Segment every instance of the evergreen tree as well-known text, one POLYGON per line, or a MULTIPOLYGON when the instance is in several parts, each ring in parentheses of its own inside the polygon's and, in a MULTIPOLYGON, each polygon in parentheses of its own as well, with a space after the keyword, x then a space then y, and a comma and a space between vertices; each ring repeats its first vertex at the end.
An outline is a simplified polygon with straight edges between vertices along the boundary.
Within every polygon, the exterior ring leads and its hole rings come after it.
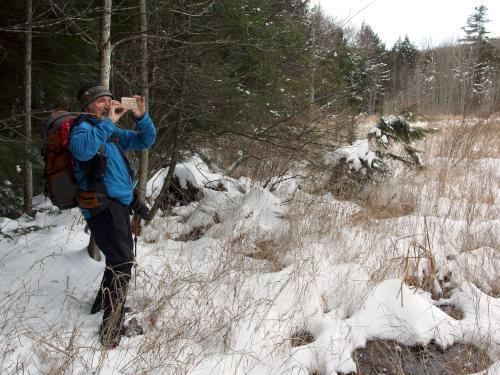
POLYGON ((389 73, 387 59, 387 53, 384 45, 377 34, 373 31, 369 25, 363 24, 356 36, 355 44, 362 62, 364 75, 363 82, 359 87, 363 87, 362 97, 364 111, 369 114, 382 113, 382 108, 386 82, 389 78, 389 73))
POLYGON ((471 105, 475 107, 488 101, 489 97, 494 97, 495 91, 494 83, 498 77, 499 64, 500 60, 498 50, 490 44, 486 24, 491 21, 487 17, 487 6, 481 5, 475 8, 475 12, 468 17, 466 25, 462 29, 465 33, 465 37, 460 40, 464 49, 468 53, 461 60, 457 68, 457 72, 460 79, 470 82, 470 86, 466 84, 463 86, 465 90, 471 90, 472 95, 464 95, 471 98, 471 105))
POLYGON ((486 42, 488 38, 487 36, 490 32, 486 30, 486 23, 491 22, 487 17, 487 6, 481 5, 475 8, 475 12, 468 17, 466 25, 461 28, 465 32, 466 36, 459 41, 469 43, 479 43, 486 42))
POLYGON ((3 167, 0 173, 0 200, 8 196, 9 205, 1 206, 0 215, 16 216, 20 213, 22 201, 11 197, 23 197, 22 189, 23 185, 20 161, 27 157, 31 161, 33 168, 33 194, 41 194, 43 185, 41 181, 42 167, 38 149, 40 142, 36 128, 46 118, 48 111, 57 107, 70 107, 74 101, 75 93, 83 77, 88 76, 93 70, 92 64, 88 61, 89 56, 93 56, 93 47, 85 40, 94 27, 94 9, 88 5, 58 0, 40 0, 33 6, 32 39, 32 83, 31 102, 32 138, 29 142, 31 146, 27 150, 23 145, 25 137, 22 131, 24 111, 23 102, 24 72, 24 39, 26 24, 23 1, 10 2, 0 0, 1 9, 0 18, 0 79, 2 86, 0 93, 0 151, 3 156, 3 167))
POLYGON ((428 110, 432 107, 439 106, 441 99, 438 92, 438 82, 439 76, 436 53, 433 49, 429 49, 422 52, 418 58, 415 73, 415 93, 417 110, 421 113, 424 107, 428 110))
POLYGON ((423 140, 429 133, 435 132, 435 129, 426 129, 413 127, 410 121, 414 114, 407 112, 397 115, 392 115, 386 118, 381 117, 369 134, 368 140, 376 140, 376 154, 379 159, 379 168, 383 171, 386 167, 381 159, 390 159, 399 161, 409 166, 415 166, 422 167, 423 163, 420 156, 421 152, 412 146, 415 141, 423 140))
POLYGON ((390 55, 389 64, 392 76, 388 90, 390 91, 391 96, 395 103, 395 107, 391 110, 397 111, 415 104, 409 102, 408 93, 413 81, 416 65, 418 55, 418 51, 415 45, 409 40, 408 36, 405 36, 404 40, 398 39, 391 50, 390 55))
POLYGON ((308 66, 314 79, 309 80, 315 84, 308 91, 310 97, 314 97, 314 105, 321 115, 328 115, 329 113, 341 114, 343 126, 336 124, 331 130, 336 142, 354 141, 355 137, 354 117, 361 111, 366 111, 369 93, 367 89, 367 69, 365 56, 361 48, 357 48, 349 43, 349 38, 341 27, 332 18, 325 16, 320 8, 314 8, 310 15, 308 25, 307 50, 310 57, 308 66))

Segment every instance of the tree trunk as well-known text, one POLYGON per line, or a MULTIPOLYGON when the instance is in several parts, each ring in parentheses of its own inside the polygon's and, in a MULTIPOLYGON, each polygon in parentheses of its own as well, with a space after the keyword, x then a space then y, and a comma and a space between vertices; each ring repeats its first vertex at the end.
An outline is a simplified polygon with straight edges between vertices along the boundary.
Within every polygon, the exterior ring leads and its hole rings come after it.
MULTIPOLYGON (((139 0, 140 12, 140 28, 141 36, 140 41, 141 63, 141 96, 145 97, 146 109, 147 111, 149 107, 149 89, 148 66, 148 56, 147 29, 148 25, 147 16, 147 0, 139 0)), ((139 199, 144 203, 146 196, 146 191, 148 175, 148 165, 149 153, 147 149, 140 151, 139 160, 138 189, 139 199)))
MULTIPOLYGON (((112 0, 102 0, 102 6, 101 33, 99 45, 99 62, 100 84, 108 89, 110 82, 111 60, 111 42, 110 38, 111 34, 111 22, 112 0)), ((100 251, 91 234, 87 250, 90 257, 97 261, 101 260, 100 251)))
POLYGON ((25 57, 24 66, 25 70, 24 85, 24 132, 26 149, 27 155, 24 164, 24 212, 28 214, 32 213, 33 180, 32 179, 32 165, 28 155, 30 154, 31 142, 31 115, 32 83, 32 79, 31 75, 32 71, 32 0, 26 0, 25 4, 26 10, 26 24, 25 47, 25 57))
POLYGON ((314 119, 315 87, 315 76, 316 58, 315 53, 316 55, 316 30, 318 18, 317 17, 317 12, 316 9, 313 15, 311 29, 312 34, 311 37, 310 65, 309 90, 309 110, 310 120, 314 119))
POLYGON ((103 12, 101 22, 101 33, 99 45, 99 54, 100 64, 99 68, 100 76, 100 84, 108 88, 109 88, 110 81, 111 59, 111 42, 110 38, 111 34, 111 20, 112 4, 112 0, 102 0, 103 12))

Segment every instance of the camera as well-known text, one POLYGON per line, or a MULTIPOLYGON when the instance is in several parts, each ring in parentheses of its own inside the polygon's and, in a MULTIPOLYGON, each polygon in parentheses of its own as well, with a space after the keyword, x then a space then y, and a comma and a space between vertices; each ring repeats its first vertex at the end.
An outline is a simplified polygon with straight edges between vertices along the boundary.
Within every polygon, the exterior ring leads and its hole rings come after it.
POLYGON ((136 98, 130 97, 122 97, 121 99, 121 103, 123 107, 124 107, 128 110, 136 110, 137 108, 137 102, 136 98))

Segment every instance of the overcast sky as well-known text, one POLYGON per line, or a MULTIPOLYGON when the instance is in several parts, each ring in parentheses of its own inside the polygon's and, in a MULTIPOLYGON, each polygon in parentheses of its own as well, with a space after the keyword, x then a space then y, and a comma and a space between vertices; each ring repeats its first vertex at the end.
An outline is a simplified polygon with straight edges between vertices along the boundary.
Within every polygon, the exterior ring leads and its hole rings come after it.
POLYGON ((320 3, 324 12, 336 18, 338 22, 350 20, 350 25, 359 26, 364 21, 372 27, 386 45, 387 48, 391 48, 400 35, 403 39, 406 33, 412 42, 423 48, 430 44, 435 46, 447 41, 456 40, 464 35, 461 29, 466 23, 468 16, 474 12, 474 8, 482 4, 488 8, 488 17, 491 21, 486 26, 490 37, 500 36, 500 0, 367 0, 313 0, 320 3))

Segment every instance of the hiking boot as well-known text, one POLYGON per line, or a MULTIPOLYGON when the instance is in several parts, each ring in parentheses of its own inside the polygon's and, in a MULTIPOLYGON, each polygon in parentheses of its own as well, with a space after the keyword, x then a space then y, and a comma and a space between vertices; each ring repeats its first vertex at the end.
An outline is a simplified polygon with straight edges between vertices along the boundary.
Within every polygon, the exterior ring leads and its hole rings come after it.
POLYGON ((142 326, 139 325, 137 319, 134 317, 128 321, 126 325, 122 325, 118 333, 115 337, 108 337, 102 333, 102 329, 100 333, 100 338, 101 344, 103 349, 109 350, 118 347, 122 336, 129 337, 139 336, 144 334, 144 330, 142 326))
POLYGON ((112 338, 104 337, 101 335, 100 340, 102 349, 109 350, 114 349, 119 346, 119 344, 121 340, 121 334, 120 334, 115 337, 112 338))
POLYGON ((100 341, 103 349, 107 349, 108 350, 116 348, 119 344, 121 340, 121 337, 125 335, 126 331, 126 327, 125 326, 121 326, 121 328, 117 331, 111 331, 111 332, 108 330, 104 332, 102 328, 102 326, 99 334, 100 338, 100 341))
POLYGON ((144 334, 144 328, 138 324, 137 318, 133 317, 123 326, 122 327, 121 331, 123 331, 123 335, 129 337, 139 336, 144 334))

